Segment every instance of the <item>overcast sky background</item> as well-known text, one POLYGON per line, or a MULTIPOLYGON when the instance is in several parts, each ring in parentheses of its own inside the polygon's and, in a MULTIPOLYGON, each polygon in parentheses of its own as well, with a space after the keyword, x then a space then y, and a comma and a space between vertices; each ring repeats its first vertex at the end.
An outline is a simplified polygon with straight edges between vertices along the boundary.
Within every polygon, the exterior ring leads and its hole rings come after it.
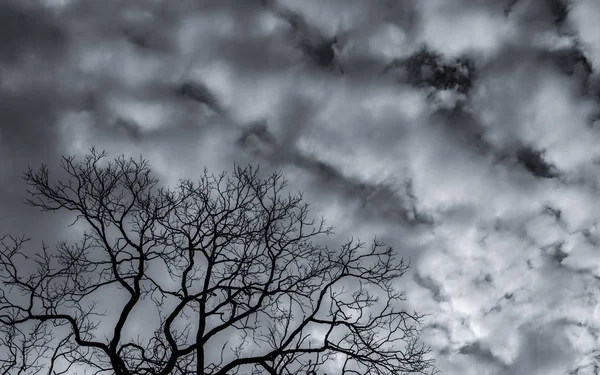
POLYGON ((61 155, 85 152, 92 145, 115 154, 145 155, 165 183, 198 175, 204 166, 215 172, 232 167, 232 162, 259 164, 266 169, 283 169, 294 187, 304 191, 315 212, 329 218, 341 239, 352 235, 367 239, 376 233, 412 260, 413 269, 402 285, 407 290, 411 306, 429 315, 424 339, 432 346, 441 374, 597 374, 600 337, 600 78, 600 1, 520 0, 218 0, 132 0, 0 0, 0 232, 24 232, 49 241, 66 237, 65 221, 23 206, 24 186, 19 175, 28 165, 57 164, 61 155))

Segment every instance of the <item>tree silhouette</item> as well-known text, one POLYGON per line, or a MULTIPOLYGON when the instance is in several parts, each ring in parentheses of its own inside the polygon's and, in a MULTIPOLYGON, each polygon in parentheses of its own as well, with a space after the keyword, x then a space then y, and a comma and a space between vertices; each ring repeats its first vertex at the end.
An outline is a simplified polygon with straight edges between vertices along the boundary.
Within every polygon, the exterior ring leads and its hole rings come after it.
POLYGON ((334 249, 322 244, 333 231, 323 220, 313 221, 301 193, 290 194, 281 172, 262 177, 257 168, 235 166, 232 172, 213 175, 205 171, 197 181, 181 180, 173 189, 160 186, 147 160, 121 157, 109 160, 106 153, 93 150, 83 158, 63 157, 60 165, 67 178, 61 181, 52 180, 47 166, 25 171, 24 178, 29 187, 28 205, 47 211, 69 211, 74 214, 73 230, 81 230, 80 239, 72 243, 63 240, 51 249, 44 244, 37 251, 25 237, 3 236, 0 254, 0 325, 4 349, 0 364, 3 374, 45 372, 58 375, 80 367, 97 374, 138 375, 197 374, 313 374, 336 371, 345 374, 376 374, 429 373, 433 368, 428 349, 417 343, 422 315, 402 309, 403 294, 393 287, 409 266, 388 246, 375 239, 369 247, 353 239, 334 249))

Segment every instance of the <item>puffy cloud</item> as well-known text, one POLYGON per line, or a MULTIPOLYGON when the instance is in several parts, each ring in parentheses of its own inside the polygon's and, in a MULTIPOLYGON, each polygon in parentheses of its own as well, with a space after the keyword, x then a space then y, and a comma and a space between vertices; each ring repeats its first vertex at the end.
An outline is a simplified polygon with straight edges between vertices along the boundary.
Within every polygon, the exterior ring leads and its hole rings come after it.
POLYGON ((144 154, 167 184, 197 174, 205 166, 214 171, 230 168, 233 162, 260 164, 266 170, 283 168, 294 189, 304 190, 316 213, 330 218, 341 237, 357 235, 364 239, 377 234, 412 259, 413 269, 402 285, 408 292, 410 305, 430 315, 423 339, 434 348, 442 374, 586 374, 593 370, 600 326, 597 313, 598 243, 598 102, 600 43, 596 19, 600 9, 594 0, 579 0, 568 6, 561 0, 465 1, 249 1, 136 1, 10 1, 0 5, 0 193, 4 214, 0 226, 14 231, 32 230, 37 237, 65 238, 62 222, 22 208, 23 188, 18 175, 28 164, 56 163, 61 154, 80 153, 94 145, 114 153, 144 154))

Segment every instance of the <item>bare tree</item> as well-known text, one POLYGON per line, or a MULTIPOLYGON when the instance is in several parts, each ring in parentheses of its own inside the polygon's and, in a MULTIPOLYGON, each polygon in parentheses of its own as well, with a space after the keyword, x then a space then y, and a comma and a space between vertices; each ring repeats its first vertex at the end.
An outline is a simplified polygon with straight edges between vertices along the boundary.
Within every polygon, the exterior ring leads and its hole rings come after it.
POLYGON ((75 366, 95 373, 151 375, 184 374, 323 374, 327 368, 342 374, 379 374, 430 373, 433 367, 428 348, 418 344, 421 315, 403 310, 404 295, 393 286, 409 267, 390 247, 376 240, 369 246, 351 239, 336 249, 323 245, 323 237, 334 233, 323 221, 310 220, 308 207, 300 193, 290 194, 281 172, 263 178, 255 168, 235 166, 232 172, 213 175, 205 171, 197 181, 182 180, 173 188, 161 187, 146 160, 121 157, 109 160, 106 153, 93 150, 83 158, 64 157, 60 163, 66 180, 53 181, 46 166, 23 173, 29 188, 28 205, 47 211, 71 211, 74 215, 74 229, 83 231, 77 242, 61 242, 51 249, 45 245, 32 250, 26 238, 3 237, 0 255, 0 322, 5 340, 4 373, 37 373, 62 374, 75 366))

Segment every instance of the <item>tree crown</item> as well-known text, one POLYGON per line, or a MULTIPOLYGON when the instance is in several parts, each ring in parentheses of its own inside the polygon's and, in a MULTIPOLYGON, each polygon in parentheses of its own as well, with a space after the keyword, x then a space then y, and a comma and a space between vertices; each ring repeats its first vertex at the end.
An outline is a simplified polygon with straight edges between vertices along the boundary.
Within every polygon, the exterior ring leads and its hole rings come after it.
POLYGON ((324 220, 313 220, 301 193, 287 193, 287 183, 280 171, 263 178, 257 168, 234 165, 232 172, 215 175, 205 170, 198 180, 183 179, 173 189, 160 186, 147 160, 121 157, 109 161, 106 153, 92 150, 84 158, 62 157, 61 166, 67 177, 64 181, 51 181, 48 166, 27 170, 23 176, 29 187, 28 205, 47 211, 70 211, 86 228, 78 242, 60 242, 52 250, 44 244, 38 251, 28 249, 26 237, 3 236, 0 252, 0 326, 7 351, 0 364, 3 373, 34 373, 46 369, 49 374, 62 374, 79 365, 93 369, 96 373, 149 375, 186 374, 318 374, 330 368, 344 374, 430 373, 433 368, 428 349, 418 343, 421 315, 401 308, 405 296, 394 285, 409 267, 392 248, 375 239, 369 246, 353 238, 336 249, 322 245, 322 237, 334 234, 324 220))

